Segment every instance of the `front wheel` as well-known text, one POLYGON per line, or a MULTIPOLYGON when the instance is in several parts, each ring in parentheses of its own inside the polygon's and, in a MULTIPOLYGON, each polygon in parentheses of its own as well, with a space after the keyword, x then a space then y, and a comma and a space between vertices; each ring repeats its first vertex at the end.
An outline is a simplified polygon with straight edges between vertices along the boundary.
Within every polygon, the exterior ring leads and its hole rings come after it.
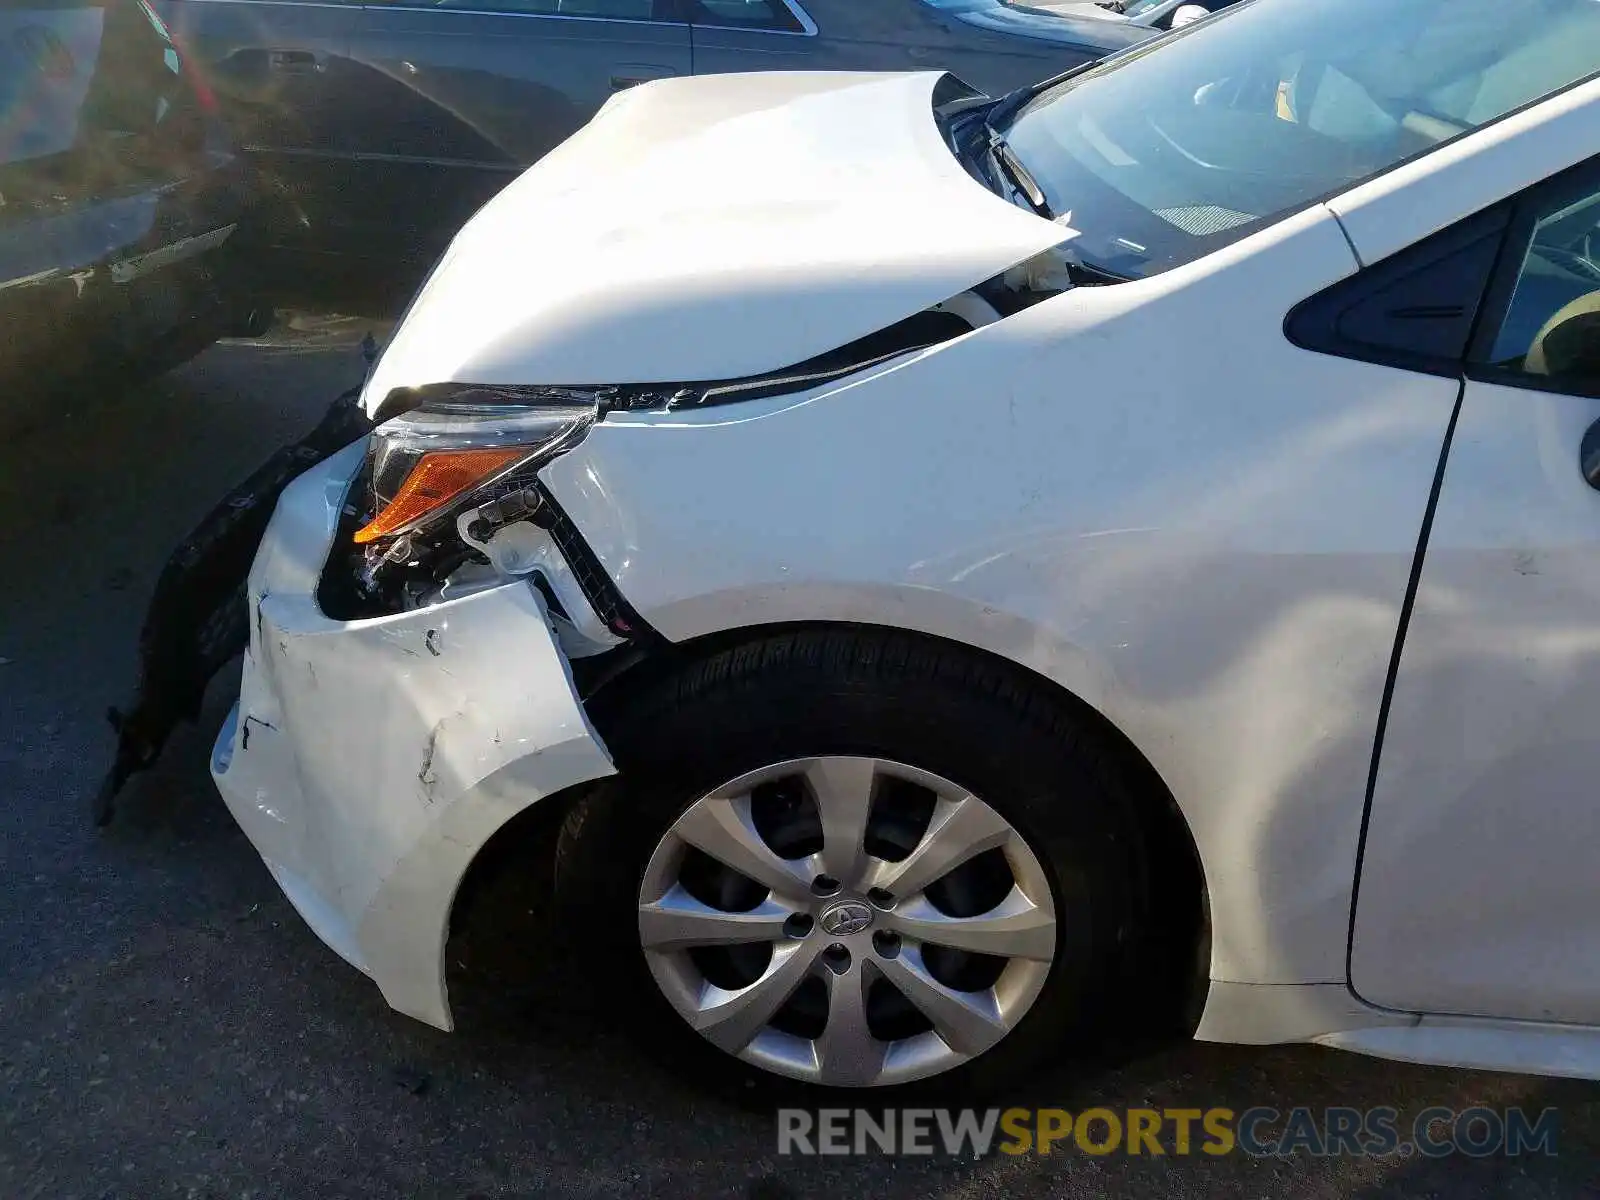
POLYGON ((596 714, 619 766, 619 778, 578 802, 564 829, 557 855, 557 892, 565 927, 584 956, 580 969, 649 1045, 747 1079, 866 1089, 935 1081, 970 1092, 1014 1082, 1064 1046, 1102 1033, 1127 978, 1127 955, 1147 910, 1144 862, 1127 783, 1096 735, 1026 679, 958 649, 901 635, 824 631, 783 634, 702 661, 596 714))

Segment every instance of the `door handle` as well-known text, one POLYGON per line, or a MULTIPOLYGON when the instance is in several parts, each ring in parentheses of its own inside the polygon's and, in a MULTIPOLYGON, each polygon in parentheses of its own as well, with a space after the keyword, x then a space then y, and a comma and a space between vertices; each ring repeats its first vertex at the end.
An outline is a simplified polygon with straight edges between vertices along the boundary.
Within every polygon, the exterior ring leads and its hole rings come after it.
POLYGON ((1580 447, 1580 470, 1590 486, 1600 490, 1600 419, 1589 426, 1584 435, 1580 447))
POLYGON ((610 87, 613 92, 620 92, 647 82, 674 76, 676 72, 667 67, 648 64, 618 64, 618 69, 610 77, 610 87))
POLYGON ((287 49, 275 49, 267 51, 268 68, 278 73, 291 74, 310 74, 322 70, 323 64, 320 56, 312 51, 287 49))

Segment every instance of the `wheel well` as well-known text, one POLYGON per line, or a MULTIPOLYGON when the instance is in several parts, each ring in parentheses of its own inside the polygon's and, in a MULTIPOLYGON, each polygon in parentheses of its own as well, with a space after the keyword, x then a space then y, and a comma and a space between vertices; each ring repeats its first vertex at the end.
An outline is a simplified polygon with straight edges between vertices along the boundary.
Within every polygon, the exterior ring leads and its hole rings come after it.
MULTIPOLYGON (((1191 1033, 1198 1022, 1209 980, 1210 916, 1204 873, 1192 834, 1169 788, 1150 762, 1114 723, 1078 696, 1031 668, 983 649, 926 634, 863 624, 821 622, 758 625, 715 633, 680 643, 661 644, 644 651, 628 647, 573 664, 575 678, 592 722, 604 740, 623 710, 623 695, 734 647, 805 630, 849 629, 921 639, 971 655, 1051 697, 1103 738, 1133 782, 1140 803, 1135 816, 1150 861, 1151 911, 1163 917, 1145 954, 1140 979, 1148 1004, 1138 1003, 1137 1020, 1148 1030, 1191 1033)), ((477 853, 458 890, 451 917, 452 937, 477 899, 494 890, 495 879, 509 871, 548 870, 556 837, 568 811, 589 785, 582 785, 539 801, 508 821, 477 853)))
POLYGON ((862 632, 875 631, 932 642, 981 659, 1072 710, 1075 717, 1094 730, 1112 747, 1141 801, 1135 815, 1150 858, 1151 911, 1162 915, 1162 925, 1149 958, 1155 971, 1148 976, 1147 991, 1153 1012, 1138 1014, 1166 1028, 1181 1028, 1187 1035, 1198 1023, 1209 979, 1210 913, 1204 873, 1191 831, 1169 788, 1151 763, 1115 724, 1073 692, 1029 667, 980 648, 923 633, 861 623, 811 622, 766 624, 721 631, 679 643, 664 644, 650 652, 630 654, 585 670, 579 680, 588 713, 603 738, 623 707, 618 700, 625 693, 732 648, 776 636, 810 630, 849 629, 862 632))

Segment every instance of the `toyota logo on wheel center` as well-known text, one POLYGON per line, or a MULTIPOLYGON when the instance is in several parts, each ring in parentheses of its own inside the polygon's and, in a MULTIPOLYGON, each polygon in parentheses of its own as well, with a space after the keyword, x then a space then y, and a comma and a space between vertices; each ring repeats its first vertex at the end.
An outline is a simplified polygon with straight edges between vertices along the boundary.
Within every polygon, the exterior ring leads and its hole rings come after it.
POLYGON ((832 905, 823 911, 820 922, 824 931, 831 935, 843 936, 861 933, 873 924, 873 913, 868 905, 859 901, 843 901, 832 905))

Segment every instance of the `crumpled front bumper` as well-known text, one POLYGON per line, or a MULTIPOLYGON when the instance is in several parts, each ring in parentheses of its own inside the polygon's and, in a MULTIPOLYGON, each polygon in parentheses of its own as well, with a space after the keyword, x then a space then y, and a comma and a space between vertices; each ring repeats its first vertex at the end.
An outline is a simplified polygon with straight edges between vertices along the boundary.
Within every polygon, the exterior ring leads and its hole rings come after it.
POLYGON ((316 606, 316 589, 351 479, 360 466, 364 443, 357 443, 298 478, 282 495, 248 581, 251 633, 239 701, 215 745, 212 774, 229 808, 297 910, 327 944, 373 978, 391 1007, 443 1029, 452 1028, 444 977, 444 952, 455 891, 476 853, 507 820, 547 795, 614 773, 609 755, 584 714, 539 593, 526 582, 511 583, 413 612, 350 622, 331 620, 316 606))

